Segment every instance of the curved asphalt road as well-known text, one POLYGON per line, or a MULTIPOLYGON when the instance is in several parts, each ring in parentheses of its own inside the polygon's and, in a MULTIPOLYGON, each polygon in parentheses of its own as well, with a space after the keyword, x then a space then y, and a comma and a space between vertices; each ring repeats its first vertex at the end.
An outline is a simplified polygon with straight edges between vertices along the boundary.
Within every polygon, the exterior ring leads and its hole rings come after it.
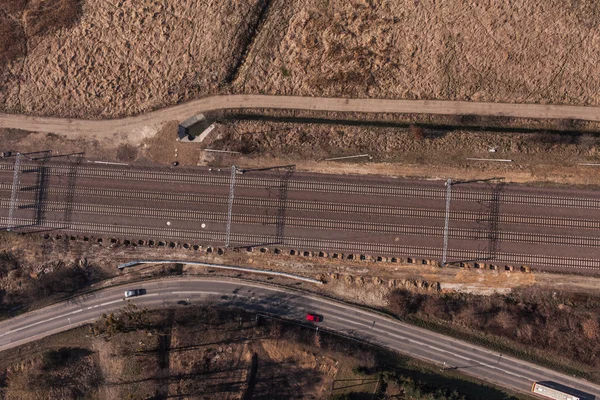
POLYGON ((324 321, 318 326, 360 337, 410 356, 460 370, 466 373, 491 382, 520 391, 529 392, 533 381, 553 381, 588 393, 600 400, 600 386, 509 357, 454 339, 396 321, 390 318, 345 304, 298 292, 253 283, 214 279, 187 278, 183 279, 166 279, 106 289, 82 296, 66 302, 28 313, 0 323, 0 351, 14 347, 92 321, 103 313, 114 311, 124 306, 123 290, 142 286, 148 290, 146 295, 131 299, 134 303, 152 308, 175 305, 182 300, 194 303, 211 300, 224 306, 234 306, 252 311, 269 313, 303 322, 306 311, 324 315, 324 321))
POLYGON ((119 119, 103 120, 91 120, 44 117, 0 113, 0 128, 12 128, 38 132, 51 132, 73 136, 111 136, 116 133, 132 134, 149 127, 155 128, 169 121, 181 121, 193 115, 210 110, 259 108, 310 110, 323 111, 381 113, 406 113, 452 115, 504 116, 526 118, 573 119, 593 121, 600 121, 600 107, 555 105, 472 102, 460 101, 381 99, 358 99, 288 96, 254 95, 219 95, 199 99, 136 116, 119 119))

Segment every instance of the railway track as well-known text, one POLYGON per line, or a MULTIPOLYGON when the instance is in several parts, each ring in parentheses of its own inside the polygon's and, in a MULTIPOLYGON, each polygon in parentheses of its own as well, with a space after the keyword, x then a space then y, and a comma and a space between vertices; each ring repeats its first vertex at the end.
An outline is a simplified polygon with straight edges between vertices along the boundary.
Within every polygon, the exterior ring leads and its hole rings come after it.
MULTIPOLYGON (((437 259, 441 257, 442 249, 437 247, 429 247, 407 246, 395 244, 365 243, 361 242, 290 237, 286 237, 279 241, 274 236, 232 233, 231 241, 234 246, 266 246, 325 251, 332 251, 381 255, 419 257, 437 259)), ((87 234, 92 231, 96 235, 108 235, 135 238, 173 239, 187 241, 198 241, 218 245, 224 242, 225 236, 224 232, 154 228, 123 225, 119 226, 104 224, 70 222, 68 230, 62 221, 45 220, 41 227, 45 229, 65 230, 69 232, 87 234)), ((486 262, 520 265, 524 264, 584 270, 600 270, 600 259, 594 259, 548 256, 517 253, 498 252, 493 259, 486 262)), ((480 260, 488 258, 487 251, 448 249, 448 255, 451 260, 459 261, 480 260)), ((34 222, 32 219, 16 218, 15 223, 25 226, 34 222)), ((4 227, 8 222, 8 218, 1 217, 0 222, 4 227)))
MULTIPOLYGON (((319 202, 295 200, 288 200, 285 204, 286 211, 304 211, 355 215, 360 214, 419 219, 445 219, 445 214, 444 210, 357 204, 330 202, 319 202)), ((74 197, 122 199, 132 202, 140 201, 145 204, 149 201, 188 204, 209 204, 227 206, 228 197, 224 196, 219 196, 188 193, 182 193, 147 191, 133 191, 114 189, 104 189, 89 187, 76 187, 74 197)), ((600 230, 600 220, 576 218, 552 217, 512 214, 499 214, 498 223, 514 225, 526 225, 570 229, 579 229, 600 230)), ((241 207, 272 209, 281 209, 281 202, 275 199, 270 199, 240 196, 235 198, 234 206, 241 207)), ((450 217, 451 221, 464 221, 468 222, 477 221, 484 223, 491 218, 486 213, 467 211, 450 211, 450 217)), ((49 195, 64 197, 68 196, 70 190, 66 187, 52 186, 47 191, 49 195)), ((12 184, 0 183, 0 191, 10 192, 12 184)), ((0 207, 8 207, 8 202, 2 201, 0 207)))
MULTIPOLYGON (((378 223, 318 218, 305 218, 285 216, 285 226, 291 228, 302 228, 343 232, 361 232, 377 234, 430 237, 443 238, 443 226, 428 226, 378 223)), ((162 209, 89 204, 73 204, 71 208, 73 212, 94 215, 138 218, 138 217, 167 220, 195 221, 199 223, 208 222, 226 224, 228 214, 203 211, 162 209)), ((498 231, 495 238, 504 243, 548 244, 555 245, 600 248, 600 237, 589 237, 566 235, 558 235, 504 231, 498 231)), ((243 224, 265 226, 275 226, 281 222, 278 215, 233 214, 232 218, 233 226, 243 224)), ((453 239, 473 241, 488 241, 490 232, 485 230, 477 230, 461 228, 449 228, 449 238, 453 239)), ((47 202, 42 209, 44 214, 48 212, 63 212, 68 204, 59 202, 47 202)), ((3 200, 0 204, 4 207, 8 207, 9 202, 3 200)))
MULTIPOLYGON (((230 174, 192 173, 187 173, 182 170, 173 171, 157 170, 145 170, 137 168, 124 169, 80 166, 77 170, 77 176, 81 178, 91 178, 117 180, 148 181, 154 182, 196 184, 220 186, 229 186, 230 174)), ((287 183, 287 191, 296 191, 361 195, 418 198, 444 200, 447 192, 443 187, 439 189, 403 186, 387 186, 365 185, 342 182, 324 182, 297 180, 291 179, 287 183)), ((538 206, 545 206, 588 209, 600 209, 600 199, 577 197, 554 197, 536 196, 513 193, 500 193, 498 199, 502 203, 538 206)), ((236 186, 250 188, 277 188, 281 186, 281 180, 273 178, 253 177, 243 175, 236 178, 236 186)), ((486 202, 494 200, 494 194, 490 191, 482 191, 462 190, 458 187, 453 192, 452 197, 453 201, 486 202)), ((57 176, 63 176, 69 173, 69 164, 46 166, 48 175, 57 176)), ((22 171, 33 171, 40 167, 36 164, 22 163, 22 171)), ((13 168, 12 164, 0 163, 0 171, 11 172, 13 168)))

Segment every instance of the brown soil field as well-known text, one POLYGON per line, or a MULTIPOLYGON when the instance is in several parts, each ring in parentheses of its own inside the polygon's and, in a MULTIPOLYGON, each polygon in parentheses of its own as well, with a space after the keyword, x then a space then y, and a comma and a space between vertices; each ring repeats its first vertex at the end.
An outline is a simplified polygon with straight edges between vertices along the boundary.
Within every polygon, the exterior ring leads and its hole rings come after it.
POLYGON ((0 58, 6 65, 0 71, 0 110, 7 112, 70 117, 105 118, 136 114, 212 93, 228 92, 421 99, 434 99, 600 105, 600 64, 598 60, 600 5, 596 2, 577 0, 553 0, 473 3, 463 0, 439 3, 432 0, 363 1, 320 0, 214 1, 200 3, 189 0, 157 2, 146 0, 116 4, 100 0, 51 2, 43 0, 13 2, 4 0, 0 20, 0 58))

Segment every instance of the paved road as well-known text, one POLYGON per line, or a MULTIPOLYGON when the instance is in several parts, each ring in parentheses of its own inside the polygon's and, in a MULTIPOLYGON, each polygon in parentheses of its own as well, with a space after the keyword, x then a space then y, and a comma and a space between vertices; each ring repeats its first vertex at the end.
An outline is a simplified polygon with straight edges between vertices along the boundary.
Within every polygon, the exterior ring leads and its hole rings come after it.
MULTIPOLYGON (((553 381, 591 394, 600 398, 600 387, 578 379, 558 373, 460 341, 402 323, 389 318, 341 303, 302 293, 252 283, 210 279, 187 278, 183 279, 168 279, 146 282, 142 286, 147 289, 147 295, 132 299, 134 303, 150 307, 175 306, 178 301, 188 301, 193 304, 208 300, 222 305, 233 306, 302 321, 306 312, 314 312, 324 316, 324 321, 318 326, 366 339, 416 358, 434 362, 447 368, 457 369, 468 374, 517 390, 528 392, 533 381, 553 381)), ((23 315, 0 323, 0 351, 92 321, 102 314, 119 309, 124 306, 123 291, 134 287, 127 286, 107 289, 82 297, 23 315)))
MULTIPOLYGON (((333 257, 369 255, 393 262, 440 260, 442 256, 446 198, 445 182, 411 180, 366 176, 342 176, 279 171, 249 172, 236 177, 231 243, 235 246, 277 248, 281 251, 312 252, 333 257)), ((204 246, 223 247, 225 243, 230 170, 124 167, 50 163, 44 164, 25 161, 15 195, 17 199, 13 222, 21 227, 20 231, 55 230, 47 234, 66 233, 91 240, 118 238, 135 242, 152 240, 204 246)), ((487 183, 458 183, 452 187, 451 211, 449 217, 449 261, 466 265, 499 269, 528 265, 542 269, 600 273, 600 197, 598 191, 554 188, 543 189, 487 183)), ((0 227, 9 226, 9 208, 13 184, 13 160, 0 161, 0 227)))
POLYGON ((253 108, 292 109, 349 112, 400 113, 462 115, 502 116, 532 118, 576 119, 594 121, 600 121, 600 107, 524 104, 493 103, 450 101, 420 100, 356 99, 255 95, 224 95, 203 98, 138 116, 111 120, 87 120, 51 118, 6 114, 0 114, 0 128, 11 128, 42 132, 53 132, 66 135, 85 135, 98 137, 120 133, 132 134, 148 127, 160 126, 168 121, 183 120, 194 114, 211 110, 253 108))

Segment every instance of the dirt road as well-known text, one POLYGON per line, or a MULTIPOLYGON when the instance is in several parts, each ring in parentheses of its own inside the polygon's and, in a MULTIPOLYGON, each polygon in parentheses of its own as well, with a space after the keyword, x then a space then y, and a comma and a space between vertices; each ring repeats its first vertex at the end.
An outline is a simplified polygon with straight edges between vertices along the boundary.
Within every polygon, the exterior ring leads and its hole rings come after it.
POLYGON ((94 136, 96 140, 116 137, 127 138, 132 143, 140 143, 143 139, 155 134, 165 122, 185 119, 192 115, 211 110, 243 108, 295 109, 346 112, 418 113, 423 114, 501 116, 529 118, 570 119, 593 121, 600 121, 600 107, 496 103, 450 101, 330 98, 254 95, 225 95, 204 98, 133 117, 110 120, 85 120, 39 117, 22 115, 0 114, 0 128, 13 128, 39 132, 49 132, 67 135, 71 138, 94 136))

